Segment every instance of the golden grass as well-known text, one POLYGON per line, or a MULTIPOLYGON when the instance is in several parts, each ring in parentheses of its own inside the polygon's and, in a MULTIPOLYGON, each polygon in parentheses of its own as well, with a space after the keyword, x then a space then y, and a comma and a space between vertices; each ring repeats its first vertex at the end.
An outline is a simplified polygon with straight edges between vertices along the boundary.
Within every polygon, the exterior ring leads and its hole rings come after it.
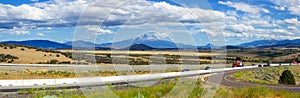
POLYGON ((77 52, 82 53, 99 54, 112 54, 110 53, 115 54, 142 54, 159 55, 167 54, 172 55, 177 55, 194 56, 206 56, 219 55, 223 55, 225 54, 212 53, 206 52, 208 53, 202 52, 183 51, 177 52, 179 51, 132 51, 116 50, 111 51, 109 50, 98 50, 94 51, 90 50, 92 51, 84 50, 60 50, 58 51, 65 52, 77 52))
POLYGON ((57 53, 49 53, 38 51, 35 50, 37 49, 31 49, 24 47, 18 47, 11 49, 10 48, 4 49, 4 47, 0 47, 0 54, 10 54, 14 56, 16 56, 20 59, 13 60, 15 61, 12 63, 21 64, 34 64, 40 62, 46 62, 52 60, 50 59, 55 59, 59 61, 59 62, 64 61, 73 61, 69 58, 68 58, 61 54, 57 53), (21 49, 21 48, 25 49, 23 52, 21 49), (59 55, 59 57, 56 56, 59 55))

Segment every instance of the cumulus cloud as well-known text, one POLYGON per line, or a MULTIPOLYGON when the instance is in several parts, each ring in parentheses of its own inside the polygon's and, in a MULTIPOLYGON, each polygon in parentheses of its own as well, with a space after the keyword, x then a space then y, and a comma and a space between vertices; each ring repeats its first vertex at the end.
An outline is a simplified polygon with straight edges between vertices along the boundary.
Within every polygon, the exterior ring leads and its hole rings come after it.
POLYGON ((231 31, 239 33, 240 32, 244 32, 251 31, 255 29, 253 26, 247 26, 243 24, 237 24, 233 25, 225 26, 227 27, 225 28, 231 31))
POLYGON ((292 18, 290 19, 285 19, 284 22, 288 24, 291 24, 296 25, 300 24, 300 23, 297 18, 292 18))
POLYGON ((210 10, 195 8, 186 8, 169 4, 165 2, 152 2, 144 0, 137 1, 133 0, 129 2, 126 2, 122 5, 118 5, 125 1, 119 0, 98 0, 92 1, 80 0, 76 0, 72 2, 68 2, 63 0, 54 0, 53 3, 45 2, 38 2, 32 5, 25 4, 18 6, 9 5, 5 4, 0 4, 0 24, 4 24, 0 28, 13 28, 13 26, 21 27, 26 25, 27 27, 31 26, 40 27, 63 27, 76 26, 77 21, 82 13, 79 23, 77 25, 97 25, 102 24, 106 26, 113 26, 126 24, 127 25, 153 24, 167 22, 197 23, 198 22, 216 22, 217 19, 224 20, 236 20, 235 17, 230 17, 226 15, 222 12, 210 10), (19 24, 20 21, 24 24, 19 24))
POLYGON ((27 35, 31 34, 31 33, 23 28, 19 28, 15 27, 13 29, 9 29, 7 32, 12 35, 27 35))
MULTIPOLYGON (((212 35, 218 35, 224 31, 226 37, 246 37, 250 38, 253 37, 264 38, 280 36, 283 38, 292 36, 296 34, 289 30, 296 30, 297 26, 291 26, 299 23, 298 19, 294 18, 282 20, 276 23, 268 16, 262 16, 262 13, 271 13, 268 9, 259 6, 242 3, 227 1, 219 1, 218 4, 226 5, 235 9, 224 12, 213 10, 197 8, 187 8, 185 7, 172 5, 165 2, 153 2, 146 0, 129 0, 128 2, 121 0, 76 0, 72 1, 62 0, 54 0, 50 2, 37 2, 33 4, 25 4, 16 6, 5 4, 0 4, 0 31, 1 33, 1 28, 10 30, 9 34, 19 35, 26 34, 30 34, 27 29, 43 28, 47 30, 57 27, 71 27, 78 26, 83 27, 94 34, 114 34, 114 32, 110 30, 96 27, 100 25, 108 27, 134 26, 151 25, 164 24, 164 26, 169 25, 188 24, 192 25, 197 23, 201 28, 194 29, 192 33, 194 34, 200 32, 212 35), (287 30, 283 29, 280 26, 288 24, 287 30), (238 11, 246 12, 245 15, 238 13, 238 11), (281 28, 272 30, 269 28, 281 28)), ((294 2, 294 5, 285 2, 289 2, 293 1, 284 0, 274 4, 278 4, 272 8, 281 10, 285 9, 296 15, 299 8, 297 9, 299 3, 294 2)), ((162 31, 165 32, 180 32, 177 30, 170 30, 162 31)))
POLYGON ((269 13, 271 12, 267 9, 257 6, 247 4, 243 3, 241 3, 234 2, 228 1, 224 2, 222 1, 217 2, 220 4, 227 5, 227 6, 235 8, 237 10, 250 13, 255 14, 257 14, 261 12, 265 13, 269 13))
POLYGON ((277 10, 282 10, 280 11, 286 10, 286 8, 282 6, 273 6, 271 7, 277 10))
POLYGON ((92 27, 88 27, 87 29, 95 34, 95 35, 98 34, 102 35, 103 34, 113 34, 113 32, 109 30, 101 29, 103 28, 92 27))
POLYGON ((295 26, 288 26, 287 28, 291 30, 297 30, 299 29, 295 26))
POLYGON ((290 13, 296 15, 300 16, 300 9, 299 11, 300 7, 300 0, 269 0, 272 2, 275 4, 276 4, 281 7, 285 7, 286 9, 290 11, 290 13))

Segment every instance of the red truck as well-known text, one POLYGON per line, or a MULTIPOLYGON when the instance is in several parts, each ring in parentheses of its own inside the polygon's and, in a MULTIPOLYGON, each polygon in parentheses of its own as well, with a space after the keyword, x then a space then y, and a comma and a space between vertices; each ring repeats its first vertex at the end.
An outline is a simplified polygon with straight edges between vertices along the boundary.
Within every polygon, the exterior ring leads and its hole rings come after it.
POLYGON ((236 62, 232 64, 232 67, 243 67, 245 65, 241 62, 236 62))
POLYGON ((293 60, 292 65, 297 65, 298 64, 295 60, 294 62, 293 60))

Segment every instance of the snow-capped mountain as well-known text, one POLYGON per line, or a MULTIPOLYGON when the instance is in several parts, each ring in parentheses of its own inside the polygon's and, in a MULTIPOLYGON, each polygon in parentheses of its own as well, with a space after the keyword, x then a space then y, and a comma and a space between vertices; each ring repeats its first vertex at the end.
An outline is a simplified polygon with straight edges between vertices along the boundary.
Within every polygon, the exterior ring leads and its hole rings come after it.
POLYGON ((134 38, 127 40, 111 43, 107 43, 99 45, 99 46, 108 47, 117 48, 122 49, 128 47, 132 45, 138 44, 142 44, 155 48, 190 48, 194 46, 190 45, 183 44, 179 43, 175 43, 170 41, 169 40, 166 36, 165 38, 161 37, 158 36, 157 33, 147 33, 139 35, 135 38, 134 38))
POLYGON ((159 40, 161 39, 154 34, 156 33, 149 33, 140 35, 136 38, 135 37, 135 41, 140 41, 153 40, 159 40))

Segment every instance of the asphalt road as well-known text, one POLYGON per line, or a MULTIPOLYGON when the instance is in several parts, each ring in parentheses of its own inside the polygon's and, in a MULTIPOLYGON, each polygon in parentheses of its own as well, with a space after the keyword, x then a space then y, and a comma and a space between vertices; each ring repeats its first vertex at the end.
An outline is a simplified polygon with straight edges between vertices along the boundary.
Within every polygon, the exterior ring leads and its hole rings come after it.
POLYGON ((40 88, 45 88, 58 87, 58 88, 62 87, 67 88, 78 88, 84 86, 101 86, 106 84, 107 83, 114 85, 126 84, 130 83, 134 83, 142 81, 151 81, 159 79, 166 79, 180 77, 186 77, 197 76, 205 74, 216 73, 231 70, 235 70, 247 68, 252 68, 256 66, 246 66, 248 67, 230 68, 223 68, 208 70, 200 70, 184 72, 179 72, 159 73, 150 74, 136 75, 115 76, 103 77, 95 77, 79 78, 75 78, 55 79, 42 79, 22 80, 0 80, 1 88, 0 86, 0 91, 5 92, 15 92, 21 89, 40 88))
POLYGON ((242 82, 236 81, 233 79, 229 77, 236 72, 240 71, 251 70, 256 70, 260 68, 251 68, 253 69, 249 69, 235 70, 229 71, 222 73, 214 74, 210 76, 209 75, 208 82, 215 84, 219 84, 224 85, 222 86, 233 87, 247 87, 262 86, 270 88, 276 90, 284 90, 300 92, 300 86, 290 85, 271 84, 261 84, 249 82, 242 82), (221 83, 219 83, 221 82, 214 79, 218 78, 220 78, 218 77, 222 77, 222 79, 221 83))

